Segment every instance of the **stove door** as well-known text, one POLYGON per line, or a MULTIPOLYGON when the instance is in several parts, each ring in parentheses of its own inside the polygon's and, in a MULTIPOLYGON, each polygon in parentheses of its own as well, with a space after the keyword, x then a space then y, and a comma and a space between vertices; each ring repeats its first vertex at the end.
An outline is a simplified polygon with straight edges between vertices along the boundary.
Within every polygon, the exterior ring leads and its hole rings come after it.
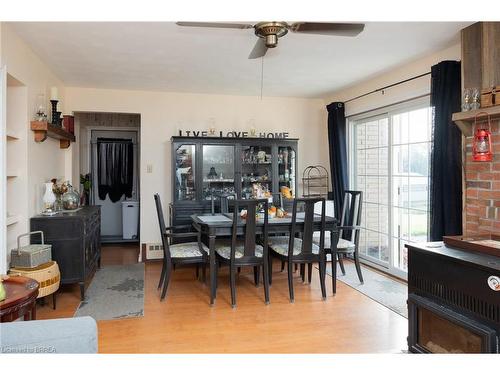
POLYGON ((409 349, 412 352, 425 353, 497 353, 498 339, 495 330, 460 314, 444 306, 435 303, 428 299, 412 294, 410 294, 408 299, 409 317, 409 335, 408 339, 409 349))

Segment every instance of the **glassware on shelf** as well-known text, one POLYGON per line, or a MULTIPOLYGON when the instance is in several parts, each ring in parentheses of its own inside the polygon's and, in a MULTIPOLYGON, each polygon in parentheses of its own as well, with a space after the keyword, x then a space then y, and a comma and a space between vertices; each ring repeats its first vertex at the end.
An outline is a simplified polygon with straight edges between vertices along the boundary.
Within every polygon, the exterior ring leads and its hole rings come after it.
POLYGON ((55 211, 54 209, 54 205, 56 201, 56 196, 53 191, 53 184, 54 183, 50 182, 49 183, 45 183, 45 192, 43 198, 44 209, 44 213, 51 213, 55 211))
POLYGON ((73 187, 69 182, 66 183, 67 187, 67 191, 62 195, 62 201, 63 209, 66 210, 74 210, 78 208, 80 199, 79 194, 73 187))
POLYGON ((479 88, 472 88, 471 91, 471 104, 470 106, 471 110, 476 110, 480 108, 480 102, 481 96, 479 88))
POLYGON ((35 121, 40 121, 38 122, 47 121, 46 109, 45 94, 41 93, 37 95, 37 96, 35 112, 35 121))
POLYGON ((471 89, 467 88, 465 88, 463 93, 462 102, 462 111, 467 111, 471 110, 472 100, 472 93, 471 89))
POLYGON ((203 186, 202 195, 203 199, 210 200, 212 196, 222 193, 235 193, 234 180, 234 145, 203 145, 203 168, 202 166, 203 186))

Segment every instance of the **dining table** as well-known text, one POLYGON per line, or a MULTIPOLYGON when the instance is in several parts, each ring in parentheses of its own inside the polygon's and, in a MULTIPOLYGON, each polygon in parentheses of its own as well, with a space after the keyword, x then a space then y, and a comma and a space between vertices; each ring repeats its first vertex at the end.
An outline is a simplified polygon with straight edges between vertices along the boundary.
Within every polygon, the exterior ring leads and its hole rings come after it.
MULTIPOLYGON (((233 218, 232 213, 223 213, 219 214, 195 214, 191 215, 192 223, 193 227, 202 234, 202 237, 206 240, 209 251, 210 297, 210 305, 214 306, 216 298, 216 253, 215 251, 217 238, 229 238, 232 232, 233 218)), ((292 222, 292 215, 288 213, 285 217, 279 218, 278 217, 268 218, 268 234, 284 234, 289 235, 291 230, 292 222)), ((329 232, 332 237, 338 235, 338 223, 336 218, 327 216, 325 218, 326 229, 325 232, 329 232)), ((298 212, 296 220, 296 229, 298 233, 303 232, 304 222, 304 212, 298 212)), ((321 230, 321 215, 315 213, 314 218, 313 229, 321 230)), ((257 219, 256 224, 256 234, 263 234, 264 219, 257 219)), ((245 219, 239 219, 237 223, 238 227, 237 233, 242 235, 244 233, 245 219)))

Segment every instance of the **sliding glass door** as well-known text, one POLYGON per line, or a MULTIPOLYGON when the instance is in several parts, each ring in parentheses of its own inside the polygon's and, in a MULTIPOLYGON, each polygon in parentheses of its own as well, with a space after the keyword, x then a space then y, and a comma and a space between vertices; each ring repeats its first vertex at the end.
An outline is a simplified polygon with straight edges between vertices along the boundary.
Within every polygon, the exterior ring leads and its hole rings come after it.
POLYGON ((360 254, 363 259, 398 276, 405 276, 407 269, 407 253, 404 244, 410 242, 427 242, 428 224, 429 162, 431 131, 431 110, 428 103, 422 102, 410 106, 393 108, 384 112, 357 118, 350 122, 351 147, 350 152, 352 189, 364 191, 362 228, 360 239, 360 254))

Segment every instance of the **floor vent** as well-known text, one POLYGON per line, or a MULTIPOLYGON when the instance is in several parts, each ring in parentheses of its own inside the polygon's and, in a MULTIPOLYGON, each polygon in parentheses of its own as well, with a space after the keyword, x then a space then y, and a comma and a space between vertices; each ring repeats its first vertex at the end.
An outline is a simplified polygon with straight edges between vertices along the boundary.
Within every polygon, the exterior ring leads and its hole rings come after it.
POLYGON ((163 257, 163 248, 162 244, 156 243, 147 243, 146 246, 146 259, 149 260, 158 259, 162 259, 163 257))

